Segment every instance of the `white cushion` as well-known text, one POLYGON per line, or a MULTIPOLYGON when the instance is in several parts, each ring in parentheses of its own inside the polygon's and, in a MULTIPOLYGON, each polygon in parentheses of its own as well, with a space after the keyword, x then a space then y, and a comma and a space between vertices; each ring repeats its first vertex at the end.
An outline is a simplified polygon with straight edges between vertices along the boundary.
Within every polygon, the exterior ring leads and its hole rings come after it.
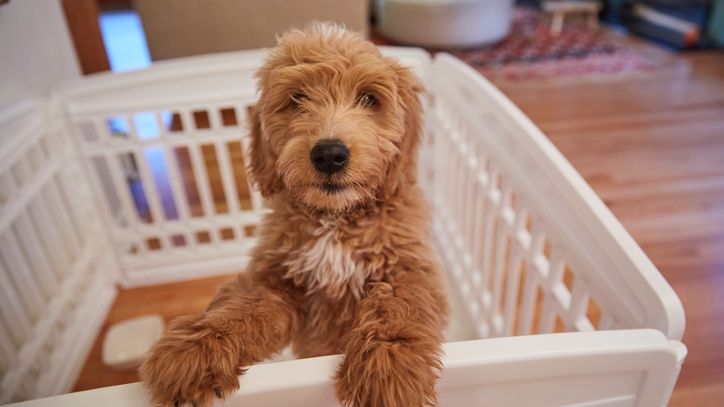
POLYGON ((378 28, 384 36, 401 44, 423 46, 435 48, 450 47, 469 47, 497 42, 508 34, 512 18, 513 0, 378 0, 377 10, 378 28))

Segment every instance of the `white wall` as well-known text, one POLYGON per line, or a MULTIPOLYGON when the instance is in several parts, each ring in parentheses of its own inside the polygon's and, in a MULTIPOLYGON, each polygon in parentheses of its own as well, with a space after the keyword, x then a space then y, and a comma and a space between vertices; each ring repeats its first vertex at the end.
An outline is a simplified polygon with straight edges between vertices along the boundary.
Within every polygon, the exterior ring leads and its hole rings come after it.
POLYGON ((59 81, 80 76, 80 71, 67 27, 60 0, 13 0, 0 7, 0 110, 22 99, 47 96, 52 86, 59 81))

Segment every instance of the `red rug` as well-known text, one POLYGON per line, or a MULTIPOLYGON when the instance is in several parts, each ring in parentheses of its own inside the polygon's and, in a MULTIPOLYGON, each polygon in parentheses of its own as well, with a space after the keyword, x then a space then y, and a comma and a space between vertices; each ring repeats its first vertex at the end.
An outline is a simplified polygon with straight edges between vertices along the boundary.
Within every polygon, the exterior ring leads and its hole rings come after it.
MULTIPOLYGON (((540 12, 527 8, 517 8, 514 13, 511 31, 507 38, 496 44, 478 48, 462 50, 428 50, 432 52, 446 51, 466 62, 484 75, 512 81, 561 77, 595 75, 619 75, 637 72, 653 71, 658 66, 654 61, 618 41, 604 29, 590 30, 584 24, 567 22, 562 32, 557 37, 550 33, 548 24, 540 12)), ((372 34, 373 41, 381 45, 395 45, 376 34, 372 34)))

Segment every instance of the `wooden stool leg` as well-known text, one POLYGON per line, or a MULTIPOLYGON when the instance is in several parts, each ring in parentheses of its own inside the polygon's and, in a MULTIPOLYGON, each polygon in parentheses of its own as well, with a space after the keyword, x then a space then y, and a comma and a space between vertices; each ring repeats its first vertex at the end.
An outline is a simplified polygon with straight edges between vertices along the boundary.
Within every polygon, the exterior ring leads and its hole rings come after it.
POLYGON ((597 29, 598 27, 598 20, 597 13, 593 12, 592 12, 588 14, 588 25, 590 29, 597 29))
POLYGON ((560 12, 555 12, 552 17, 551 24, 551 30, 552 34, 556 35, 560 34, 561 30, 562 30, 564 19, 564 13, 560 12))

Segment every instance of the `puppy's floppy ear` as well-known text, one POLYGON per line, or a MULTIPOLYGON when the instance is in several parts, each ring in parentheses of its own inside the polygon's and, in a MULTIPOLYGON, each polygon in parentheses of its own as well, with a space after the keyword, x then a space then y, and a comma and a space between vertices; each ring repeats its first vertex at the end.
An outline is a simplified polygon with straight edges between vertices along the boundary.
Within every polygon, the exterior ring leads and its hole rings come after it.
POLYGON ((248 166, 248 173, 252 182, 260 191, 265 198, 270 197, 281 189, 281 182, 277 174, 275 166, 275 160, 268 142, 263 136, 259 110, 257 106, 250 106, 247 111, 248 123, 251 138, 250 149, 250 162, 248 166))
POLYGON ((422 108, 419 97, 424 91, 424 87, 410 69, 405 67, 397 67, 398 83, 398 90, 404 112, 405 130, 405 136, 401 148, 403 153, 412 159, 413 174, 416 174, 415 168, 418 149, 421 139, 422 108))
POLYGON ((400 154, 399 158, 390 170, 388 178, 389 192, 398 188, 401 183, 415 184, 417 176, 417 159, 421 136, 422 110, 419 95, 424 93, 424 87, 410 69, 401 65, 394 60, 390 60, 390 64, 395 72, 397 77, 398 96, 401 112, 404 118, 404 134, 400 146, 400 154))

